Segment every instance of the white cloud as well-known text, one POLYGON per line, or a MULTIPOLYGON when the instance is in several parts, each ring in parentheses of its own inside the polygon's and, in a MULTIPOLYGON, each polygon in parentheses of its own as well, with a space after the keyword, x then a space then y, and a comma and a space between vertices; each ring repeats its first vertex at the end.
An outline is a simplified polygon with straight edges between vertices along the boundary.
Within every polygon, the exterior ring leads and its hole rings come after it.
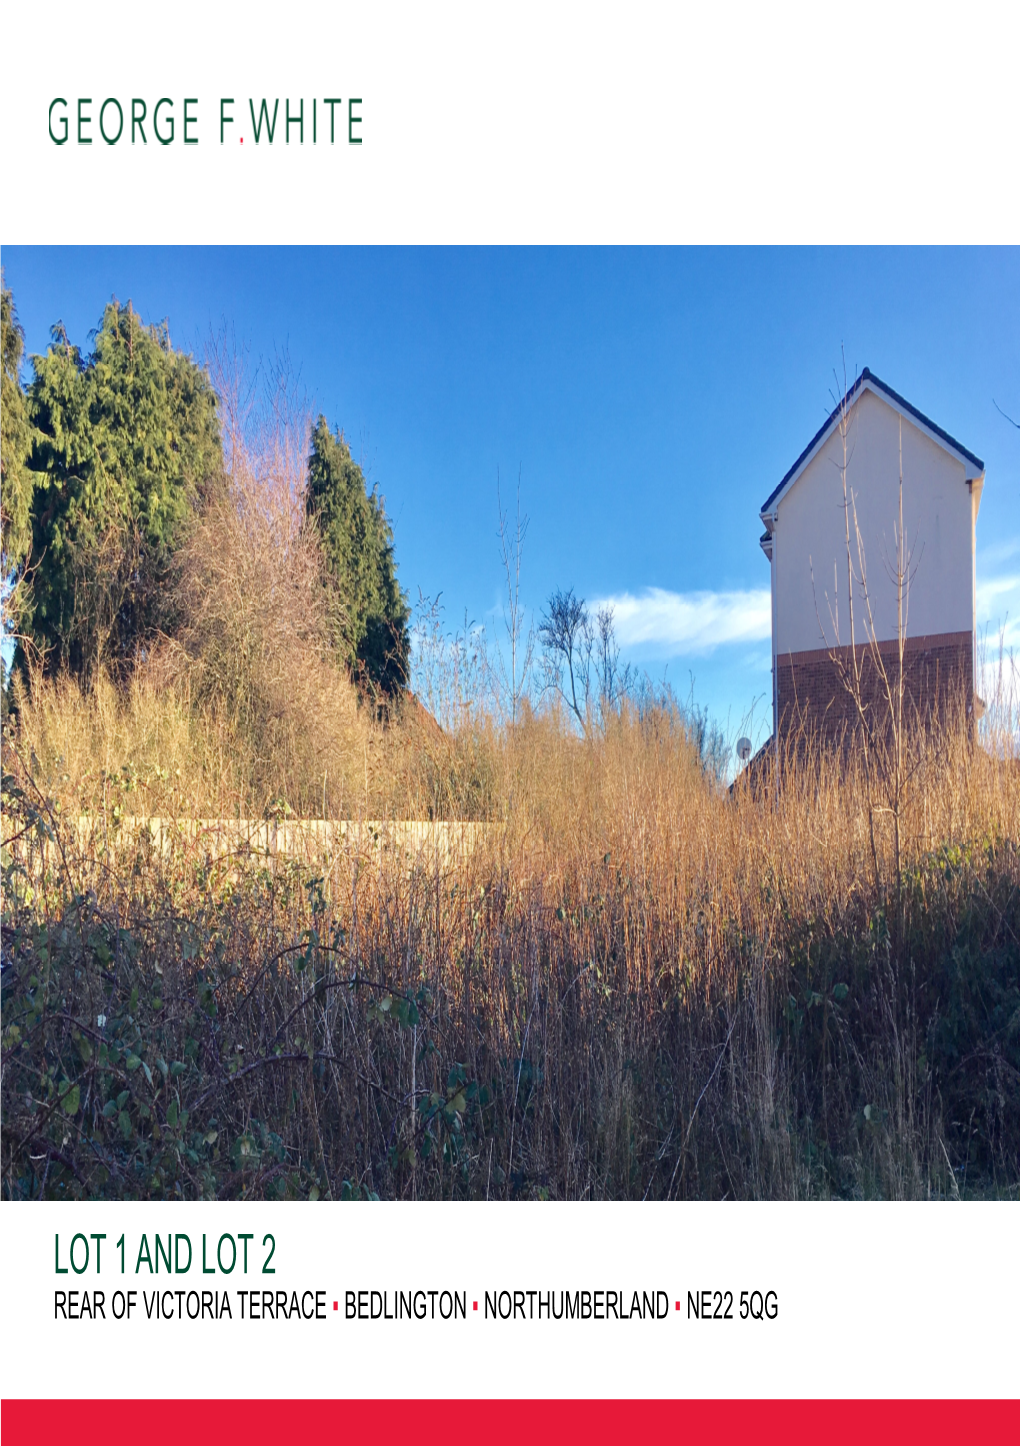
POLYGON ((993 568, 997 565, 1010 560, 1020 554, 1020 538, 1002 538, 995 543, 979 549, 977 555, 977 567, 979 575, 987 568, 993 568))
POLYGON ((979 580, 977 590, 977 617, 979 633, 986 635, 989 646, 997 647, 1001 629, 1003 646, 1008 649, 1020 647, 1020 574, 1008 574, 979 580))
POLYGON ((987 617, 998 611, 1002 613, 1004 606, 1008 607, 1020 594, 1020 574, 1016 575, 1005 575, 981 580, 978 584, 977 593, 978 614, 987 617))
POLYGON ((679 594, 659 588, 648 588, 638 595, 626 593, 597 600, 591 604, 592 610, 605 606, 612 606, 617 639, 626 648, 653 647, 658 651, 707 653, 724 644, 755 642, 771 637, 771 602, 769 589, 723 592, 703 591, 679 594))
MULTIPOLYGON (((590 605, 593 612, 601 606, 612 606, 617 638, 625 648, 657 653, 707 654, 726 644, 763 642, 771 638, 771 603, 769 589, 677 593, 652 587, 635 594, 627 592, 594 600, 590 605)), ((1020 644, 1020 573, 1012 571, 982 578, 979 570, 977 605, 979 627, 994 635, 997 643, 999 627, 1005 622, 1007 646, 1020 644)), ((1003 545, 1004 557, 1016 551, 1016 544, 1003 545)), ((745 656, 745 665, 750 665, 753 654, 745 656)))

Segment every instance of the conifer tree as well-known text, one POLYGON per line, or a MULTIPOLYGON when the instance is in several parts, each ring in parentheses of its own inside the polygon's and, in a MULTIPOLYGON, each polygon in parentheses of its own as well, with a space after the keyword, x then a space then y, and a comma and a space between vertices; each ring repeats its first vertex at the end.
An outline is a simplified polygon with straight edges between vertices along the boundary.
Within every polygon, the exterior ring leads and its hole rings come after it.
POLYGON ((324 417, 320 416, 313 431, 308 480, 307 513, 320 535, 330 586, 337 602, 335 640, 339 653, 360 683, 391 696, 407 683, 409 658, 408 605, 397 579, 391 526, 376 488, 368 493, 365 478, 341 432, 332 433, 324 417))
POLYGON ((85 359, 58 322, 46 357, 33 357, 34 377, 28 391, 28 413, 34 432, 31 461, 35 482, 27 608, 28 631, 49 672, 65 665, 84 682, 101 662, 123 667, 153 634, 172 627, 167 579, 173 552, 203 492, 222 474, 222 463, 215 396, 205 371, 171 346, 168 328, 144 326, 131 306, 112 302, 105 309, 91 356, 85 359))
POLYGON ((24 562, 31 538, 30 519, 33 479, 27 464, 31 438, 25 397, 20 380, 20 368, 24 346, 23 332, 17 318, 12 292, 0 280, 0 345, 2 349, 2 381, 0 385, 0 549, 5 580, 24 562))

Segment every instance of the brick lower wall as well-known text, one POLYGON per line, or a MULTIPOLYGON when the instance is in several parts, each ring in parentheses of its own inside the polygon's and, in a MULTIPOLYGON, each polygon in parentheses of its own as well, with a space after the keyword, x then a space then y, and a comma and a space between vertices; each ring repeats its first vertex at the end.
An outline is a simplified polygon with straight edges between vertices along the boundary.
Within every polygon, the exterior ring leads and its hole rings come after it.
MULTIPOLYGON (((820 650, 783 655, 776 659, 777 717, 780 736, 804 728, 831 738, 840 737, 860 726, 855 703, 841 680, 841 664, 850 666, 850 649, 820 650)), ((904 652, 904 716, 907 723, 930 722, 935 714, 944 721, 973 716, 974 695, 973 636, 969 631, 907 640, 904 652)), ((888 706, 872 647, 857 648, 861 675, 861 698, 873 727, 881 728, 888 715, 888 706)), ((898 649, 895 641, 878 644, 891 684, 898 678, 898 649)))

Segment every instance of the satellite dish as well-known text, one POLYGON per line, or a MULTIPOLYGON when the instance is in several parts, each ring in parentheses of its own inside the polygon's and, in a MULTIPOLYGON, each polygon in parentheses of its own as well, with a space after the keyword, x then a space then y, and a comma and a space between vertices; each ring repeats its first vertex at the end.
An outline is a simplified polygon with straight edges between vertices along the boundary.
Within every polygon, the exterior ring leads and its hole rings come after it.
POLYGON ((744 736, 737 741, 736 748, 737 755, 742 763, 746 763, 750 757, 752 752, 752 745, 751 741, 748 737, 744 736))

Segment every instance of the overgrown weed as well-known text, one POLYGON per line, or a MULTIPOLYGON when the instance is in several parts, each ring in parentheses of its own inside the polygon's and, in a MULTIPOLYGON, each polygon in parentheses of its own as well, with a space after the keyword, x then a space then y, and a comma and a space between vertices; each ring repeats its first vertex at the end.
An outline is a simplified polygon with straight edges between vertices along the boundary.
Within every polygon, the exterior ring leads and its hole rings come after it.
POLYGON ((22 698, 4 741, 3 1057, 3 1191, 8 1196, 521 1198, 938 1197, 1015 1194, 1020 1173, 1020 775, 1011 750, 978 748, 964 730, 918 739, 901 823, 902 880, 892 890, 893 847, 879 817, 876 881, 865 782, 855 756, 801 748, 784 763, 781 788, 769 771, 727 793, 676 710, 623 706, 587 740, 557 710, 524 711, 512 729, 477 715, 445 733, 412 705, 386 723, 354 704, 327 785, 281 730, 261 777, 235 725, 139 678, 128 691, 41 683, 22 698), (217 859, 184 827, 164 850, 128 834, 125 818, 251 817, 273 811, 267 777, 294 812, 364 819, 474 817, 489 825, 471 857, 448 866, 350 846, 307 861, 237 849, 217 859))

